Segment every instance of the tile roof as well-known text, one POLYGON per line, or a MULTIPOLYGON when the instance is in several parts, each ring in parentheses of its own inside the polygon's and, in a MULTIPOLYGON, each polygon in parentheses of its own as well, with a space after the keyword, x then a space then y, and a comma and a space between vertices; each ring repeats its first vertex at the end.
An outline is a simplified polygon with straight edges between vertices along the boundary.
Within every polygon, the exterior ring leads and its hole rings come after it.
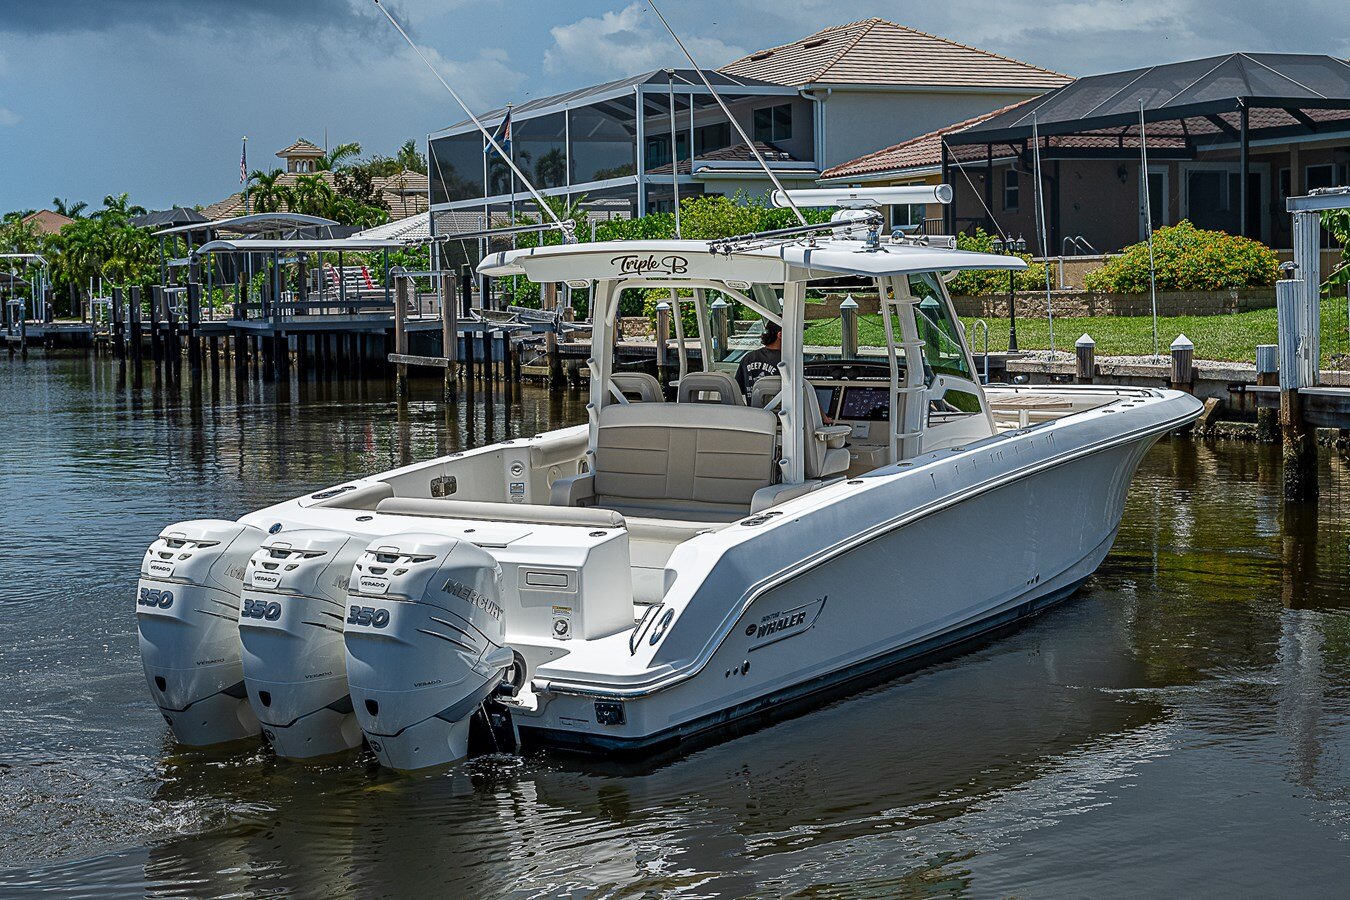
MULTIPOLYGON (((743 143, 703 153, 697 155, 697 162, 747 162, 758 165, 754 155, 746 144, 743 143)), ((770 164, 777 162, 799 162, 792 155, 773 144, 761 141, 755 141, 755 146, 770 164)), ((667 163, 647 170, 647 175, 669 175, 671 171, 671 164, 667 163)), ((681 159, 679 163, 679 174, 690 174, 690 159, 681 159)))
POLYGON ((75 220, 51 210, 40 210, 23 218, 23 222, 33 226, 38 233, 45 234, 56 234, 66 225, 75 220))
POLYGON ((721 73, 755 78, 778 84, 868 84, 1041 89, 1053 89, 1071 82, 1072 77, 912 29, 880 18, 871 19, 824 29, 802 40, 753 53, 720 68, 721 73))
POLYGON ((942 136, 972 126, 1012 109, 1021 103, 1010 105, 930 132, 865 155, 831 168, 822 173, 822 179, 852 177, 875 174, 894 170, 940 165, 942 136))
POLYGON ((276 153, 277 157, 285 158, 290 156, 307 157, 320 157, 324 155, 324 151, 306 139, 300 138, 291 145, 276 153))

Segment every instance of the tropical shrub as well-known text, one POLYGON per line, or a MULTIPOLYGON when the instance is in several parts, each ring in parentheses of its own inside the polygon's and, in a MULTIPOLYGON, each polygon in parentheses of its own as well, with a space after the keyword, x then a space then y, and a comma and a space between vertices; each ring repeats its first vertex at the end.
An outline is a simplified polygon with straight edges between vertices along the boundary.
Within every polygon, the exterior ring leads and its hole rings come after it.
POLYGON ((1341 246, 1342 259, 1322 283, 1322 296, 1330 296, 1333 292, 1339 295, 1344 295, 1350 282, 1350 209, 1325 210, 1321 215, 1322 225, 1341 246))
MULTIPOLYGON (((1008 271, 996 270, 971 270, 958 272, 947 283, 949 293, 955 296, 980 296, 1006 294, 1008 290, 1008 271)), ((1016 271, 1013 277, 1016 291, 1044 290, 1046 283, 1046 264, 1033 264, 1031 254, 1016 254, 1028 263, 1028 269, 1016 271)), ((973 234, 957 234, 957 248, 963 250, 993 253, 993 236, 978 226, 973 234)))
MULTIPOLYGON (((796 219, 791 210, 771 208, 760 198, 739 193, 734 197, 711 195, 686 198, 681 203, 681 238, 707 240, 796 225, 796 219)), ((631 219, 614 219, 597 223, 595 241, 626 240, 661 240, 675 238, 675 215, 666 211, 631 219)), ((626 291, 620 299, 620 316, 646 316, 655 322, 655 306, 662 299, 668 299, 668 290, 626 291)), ((571 206, 550 197, 545 199, 561 219, 571 218, 578 223, 577 240, 589 243, 591 235, 582 204, 586 197, 577 197, 571 206)), ((538 307, 540 286, 517 277, 513 291, 513 302, 517 305, 538 307)), ((530 247, 561 243, 558 232, 518 235, 515 246, 530 247)), ((833 209, 803 209, 807 222, 814 224, 828 221, 833 209)), ((584 314, 587 291, 572 291, 572 303, 579 316, 584 314)), ((517 216, 522 224, 537 222, 537 217, 517 216)), ((737 318, 745 318, 749 311, 737 311, 737 318)), ((685 312, 686 320, 692 324, 691 313, 685 312)))
MULTIPOLYGON (((1163 291, 1199 291, 1272 286, 1278 277, 1278 261, 1275 252, 1258 241, 1229 234, 1223 231, 1198 229, 1187 219, 1174 226, 1159 228, 1153 234, 1153 255, 1157 289, 1163 291)), ((1148 243, 1142 242, 1131 246, 1085 277, 1084 285, 1088 290, 1116 293, 1142 293, 1150 290, 1148 243)))

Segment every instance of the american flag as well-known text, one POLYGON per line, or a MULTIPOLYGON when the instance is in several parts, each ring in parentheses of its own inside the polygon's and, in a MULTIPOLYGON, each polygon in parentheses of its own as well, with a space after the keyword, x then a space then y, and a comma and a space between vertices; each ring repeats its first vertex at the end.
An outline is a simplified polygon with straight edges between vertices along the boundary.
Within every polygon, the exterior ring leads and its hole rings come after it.
POLYGON ((240 165, 240 183, 244 185, 247 181, 247 139, 246 136, 243 140, 240 165))

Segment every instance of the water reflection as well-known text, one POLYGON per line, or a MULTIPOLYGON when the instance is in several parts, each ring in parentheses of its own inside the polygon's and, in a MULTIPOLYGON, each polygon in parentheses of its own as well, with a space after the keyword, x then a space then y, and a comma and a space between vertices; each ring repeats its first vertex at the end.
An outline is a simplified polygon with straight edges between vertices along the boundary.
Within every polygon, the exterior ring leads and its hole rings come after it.
POLYGON ((1143 463, 1114 553, 1076 599, 1020 630, 970 653, 788 721, 672 758, 620 765, 565 756, 491 757, 425 775, 392 776, 359 752, 307 764, 281 763, 255 743, 207 752, 175 747, 144 693, 127 595, 142 548, 166 522, 197 516, 229 516, 351 476, 583 419, 583 398, 520 386, 508 392, 465 391, 443 403, 438 380, 415 383, 412 400, 397 403, 382 382, 236 380, 230 365, 198 384, 159 385, 104 361, 32 359, 0 368, 8 432, 24 437, 0 445, 9 503, 0 505, 0 584, 0 688, 10 700, 0 726, 0 892, 225 896, 271 892, 330 896, 784 895, 957 896, 1073 894, 1136 895, 1164 883, 1183 893, 1326 891, 1346 876, 1348 591, 1345 459, 1325 457, 1321 501, 1294 507, 1281 503, 1278 450, 1235 444, 1161 443, 1143 463))

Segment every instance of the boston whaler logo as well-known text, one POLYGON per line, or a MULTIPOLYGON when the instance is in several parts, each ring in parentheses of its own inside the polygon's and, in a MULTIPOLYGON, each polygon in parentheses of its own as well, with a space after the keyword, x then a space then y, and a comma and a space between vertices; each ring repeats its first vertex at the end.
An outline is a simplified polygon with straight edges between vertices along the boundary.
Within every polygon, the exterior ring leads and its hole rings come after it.
POLYGON ((659 257, 653 254, 626 254, 611 258, 611 265, 616 266, 621 274, 632 275, 660 274, 665 275, 682 275, 688 273, 689 263, 688 258, 677 255, 670 255, 659 257))
POLYGON ((814 601, 791 609, 773 612, 763 616, 756 622, 751 622, 745 626, 745 634, 752 639, 750 650, 755 650, 772 643, 805 632, 813 626, 829 596, 825 595, 814 601))

